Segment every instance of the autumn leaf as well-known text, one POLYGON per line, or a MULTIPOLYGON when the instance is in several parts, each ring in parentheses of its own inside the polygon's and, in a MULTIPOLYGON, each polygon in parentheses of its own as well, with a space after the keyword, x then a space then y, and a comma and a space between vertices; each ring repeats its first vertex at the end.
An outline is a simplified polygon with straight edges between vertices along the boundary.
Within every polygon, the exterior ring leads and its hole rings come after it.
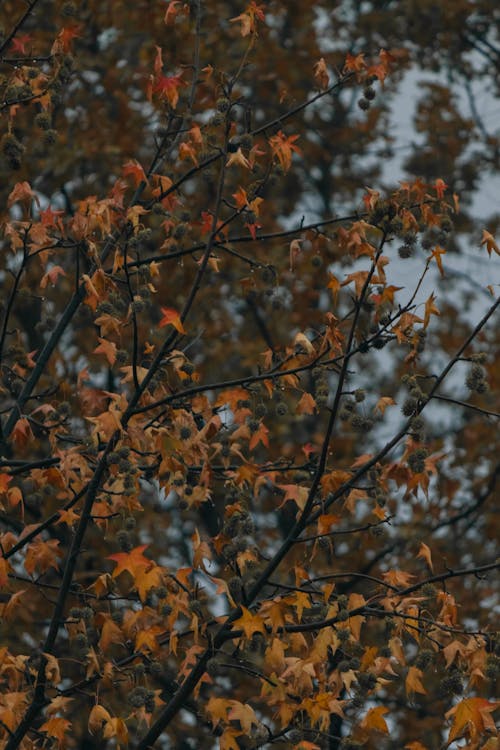
POLYGON ((297 405, 295 410, 297 414, 314 414, 317 410, 317 404, 313 396, 309 393, 305 392, 301 397, 297 405))
POLYGON ((428 566, 432 573, 433 571, 433 566, 431 553, 430 549, 427 544, 421 542, 420 547, 417 557, 424 559, 428 566))
POLYGON ((10 475, 6 473, 2 472, 0 472, 0 494, 3 494, 7 492, 9 483, 12 481, 13 477, 10 475))
POLYGON ((60 265, 55 265, 50 268, 42 277, 40 281, 40 288, 45 289, 50 281, 53 287, 57 282, 59 276, 67 276, 65 271, 60 265))
POLYGON ((407 695, 411 697, 415 693, 426 694, 427 692, 423 686, 421 681, 423 676, 423 672, 415 666, 410 666, 408 670, 407 675, 405 681, 405 687, 407 695))
POLYGON ((153 86, 153 92, 158 94, 161 98, 166 100, 174 110, 178 103, 181 88, 187 86, 187 84, 182 78, 182 74, 177 75, 167 76, 160 74, 155 78, 153 86))
POLYGON ((29 546, 27 550, 24 562, 25 569, 30 575, 34 574, 35 570, 42 574, 51 568, 57 568, 59 564, 58 558, 62 557, 63 552, 60 548, 60 542, 55 539, 50 539, 46 541, 36 538, 29 546))
POLYGON ((251 638, 255 632, 265 633, 265 626, 263 620, 259 615, 255 615, 243 606, 241 606, 242 614, 240 618, 236 619, 233 623, 234 627, 243 630, 244 634, 247 639, 251 638))
POLYGON ((263 422, 260 422, 257 431, 253 432, 251 438, 249 442, 249 446, 250 450, 255 449, 260 442, 266 447, 270 446, 269 445, 269 439, 268 437, 269 431, 263 422))
POLYGON ((241 166, 249 170, 251 167, 249 160, 245 157, 240 146, 235 152, 231 153, 226 163, 226 167, 230 167, 234 165, 241 166))
POLYGON ((432 252, 427 258, 428 261, 435 259, 440 272, 441 276, 444 276, 444 270, 442 262, 442 255, 446 254, 446 250, 438 245, 437 245, 432 252))
POLYGON ((117 564, 112 573, 112 577, 115 578, 125 571, 129 572, 133 578, 141 571, 154 565, 153 561, 147 558, 143 554, 144 550, 150 545, 146 544, 134 548, 129 552, 120 552, 106 557, 117 564))
POLYGON ((23 202, 30 206, 33 199, 39 207, 39 200, 36 194, 32 189, 29 183, 25 181, 17 183, 9 195, 7 201, 8 208, 17 202, 23 202))
POLYGON ((486 699, 477 697, 463 699, 445 714, 446 718, 453 718, 452 725, 449 732, 448 739, 448 743, 452 742, 456 739, 468 735, 473 741, 487 732, 495 732, 496 730, 494 721, 491 715, 496 709, 500 707, 500 701, 490 702, 486 699))
POLYGON ((124 643, 125 637, 120 627, 109 617, 105 617, 100 632, 99 647, 103 653, 106 653, 110 645, 118 643, 124 643))
POLYGON ((143 168, 137 160, 133 159, 127 162, 123 165, 122 172, 125 177, 130 176, 132 177, 134 185, 137 187, 142 182, 146 183, 148 181, 145 173, 143 168))
POLYGON ((340 281, 333 274, 329 273, 329 281, 326 287, 331 290, 333 298, 334 303, 336 303, 338 295, 342 285, 340 281))
POLYGON ((328 87, 329 81, 329 75, 327 69, 326 63, 323 57, 314 65, 314 75, 315 79, 318 84, 319 88, 324 89, 328 87))
POLYGON ((269 139, 269 143, 273 154, 278 160, 285 173, 290 169, 292 162, 292 155, 294 152, 300 155, 302 153, 300 148, 294 142, 299 139, 299 135, 286 136, 280 129, 277 134, 269 139))
POLYGON ((280 507, 290 500, 294 501, 299 509, 303 510, 309 494, 309 488, 295 484, 289 484, 287 485, 277 485, 285 494, 280 507))
POLYGON ((73 40, 81 36, 81 27, 78 25, 71 25, 73 26, 64 27, 60 30, 52 46, 51 51, 51 55, 67 54, 71 51, 73 40))
POLYGON ((104 354, 109 363, 111 367, 115 364, 117 348, 115 343, 111 342, 106 339, 99 337, 99 344, 94 350, 94 354, 104 354))
POLYGON ((395 405, 396 403, 392 397, 385 396, 387 397, 381 397, 377 402, 374 409, 375 414, 378 410, 382 416, 385 412, 388 406, 395 405))
POLYGON ((8 575, 10 568, 10 564, 6 558, 2 556, 0 559, 0 588, 4 588, 8 583, 8 575))
POLYGON ((227 714, 227 718, 230 720, 234 720, 239 721, 242 730, 248 735, 252 730, 252 725, 259 725, 260 723, 255 714, 254 710, 250 705, 241 703, 235 700, 230 700, 230 709, 227 714))
POLYGON ((383 706, 379 706, 368 710, 368 711, 361 723, 361 728, 368 730, 374 730, 388 734, 389 732, 387 724, 383 716, 388 713, 389 709, 383 706))
POLYGON ((27 55, 27 44, 32 41, 32 36, 29 34, 17 34, 11 42, 9 48, 12 54, 27 55))
POLYGON ((444 195, 445 192, 448 187, 448 185, 441 178, 437 178, 435 181, 434 185, 436 192, 437 197, 439 200, 443 199, 444 195))
POLYGON ((178 11, 177 6, 181 5, 180 0, 171 0, 168 4, 167 9, 165 13, 164 19, 164 23, 168 26, 172 26, 175 22, 177 15, 178 11))
POLYGON ((178 312, 172 308, 161 307, 161 311, 163 316, 158 324, 160 328, 168 325, 172 325, 180 334, 184 334, 187 332, 184 328, 178 312))
POLYGON ((40 726, 40 731, 56 739, 57 741, 58 747, 64 747, 65 745, 66 736, 71 728, 72 726, 72 722, 62 717, 52 716, 40 726))
POLYGON ((485 245, 489 256, 490 256, 493 251, 500 256, 500 249, 493 236, 489 231, 483 230, 482 236, 482 240, 480 244, 481 246, 485 245))
POLYGON ((257 21, 265 21, 264 5, 260 5, 252 0, 246 8, 245 12, 236 17, 230 19, 231 24, 239 22, 241 26, 240 32, 242 37, 257 33, 257 21))
POLYGON ((440 316, 440 312, 434 303, 436 298, 433 292, 425 303, 424 328, 425 329, 427 328, 430 321, 431 315, 440 316))
POLYGON ((96 704, 93 707, 90 713, 88 721, 88 728, 91 735, 95 734, 102 731, 107 723, 111 720, 111 716, 107 710, 102 705, 96 704))
POLYGON ((351 53, 347 53, 343 71, 345 73, 355 72, 358 76, 366 67, 366 63, 364 59, 364 53, 360 53, 356 55, 352 55, 351 53))

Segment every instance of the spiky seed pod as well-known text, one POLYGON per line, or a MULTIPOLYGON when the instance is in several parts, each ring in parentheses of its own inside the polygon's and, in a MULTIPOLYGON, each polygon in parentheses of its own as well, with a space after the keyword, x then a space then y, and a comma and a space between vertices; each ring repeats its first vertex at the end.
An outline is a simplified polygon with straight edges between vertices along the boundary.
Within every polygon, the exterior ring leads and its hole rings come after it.
POLYGON ((403 415, 408 417, 413 415, 416 410, 418 406, 418 403, 416 399, 412 397, 408 397, 404 402, 401 409, 403 415))
POLYGON ((116 537, 117 542, 119 547, 121 551, 125 552, 129 552, 132 548, 132 542, 129 533, 124 529, 122 529, 117 532, 116 537))
POLYGON ((413 249, 410 245, 404 244, 398 248, 398 254, 401 259, 406 259, 411 257, 413 253, 413 249))

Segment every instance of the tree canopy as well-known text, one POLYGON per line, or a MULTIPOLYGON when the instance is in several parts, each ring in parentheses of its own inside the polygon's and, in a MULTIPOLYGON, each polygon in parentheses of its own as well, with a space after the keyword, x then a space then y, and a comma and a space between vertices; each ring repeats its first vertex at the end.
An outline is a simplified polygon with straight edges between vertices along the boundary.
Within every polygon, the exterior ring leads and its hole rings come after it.
POLYGON ((496 0, 400 0, 269 2, 3 0, 0 17, 0 748, 119 748, 354 750, 494 749, 500 654, 496 615, 499 380, 498 207, 491 198, 499 184, 500 11, 496 0))

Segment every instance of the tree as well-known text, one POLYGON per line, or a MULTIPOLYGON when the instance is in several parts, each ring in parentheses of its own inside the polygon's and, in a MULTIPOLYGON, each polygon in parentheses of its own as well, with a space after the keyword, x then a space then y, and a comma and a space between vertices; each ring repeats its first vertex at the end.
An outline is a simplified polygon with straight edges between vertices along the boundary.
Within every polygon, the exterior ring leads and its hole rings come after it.
POLYGON ((498 474, 498 285, 463 271, 468 254, 496 273, 498 213, 479 223, 474 214, 484 179, 498 179, 498 137, 478 103, 484 91, 498 102, 500 47, 496 2, 272 2, 57 2, 6 0, 0 55, 2 280, 0 517, 1 657, 0 736, 3 748, 257 748, 496 748, 494 717, 500 646, 495 630, 495 496, 498 474), (394 104, 416 71, 432 76, 421 86, 414 121, 421 140, 411 145, 396 181, 386 175, 394 155, 394 104))

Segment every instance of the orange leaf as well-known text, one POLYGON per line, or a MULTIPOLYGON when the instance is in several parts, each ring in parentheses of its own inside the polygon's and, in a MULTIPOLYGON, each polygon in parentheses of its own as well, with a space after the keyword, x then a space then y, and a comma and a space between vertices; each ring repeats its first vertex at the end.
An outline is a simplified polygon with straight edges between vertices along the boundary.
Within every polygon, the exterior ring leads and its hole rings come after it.
POLYGON ((66 273, 62 267, 58 265, 54 265, 48 272, 45 273, 40 282, 40 288, 45 289, 49 281, 54 286, 57 282, 59 276, 61 275, 66 276, 66 273))
POLYGON ((241 607, 242 613, 243 613, 241 617, 234 621, 234 626, 239 629, 242 629, 248 639, 252 637, 253 633, 257 632, 264 633, 266 632, 263 620, 259 615, 255 615, 242 605, 241 607))
POLYGON ((314 414, 317 409, 316 401, 310 393, 304 393, 300 399, 297 405, 295 410, 297 414, 314 414))
POLYGON ((241 147, 239 147, 236 152, 233 152, 228 159, 226 163, 226 167, 229 167, 233 165, 237 165, 250 169, 251 167, 249 160, 245 157, 242 151, 241 147))
POLYGON ((0 588, 6 586, 8 582, 8 572, 10 568, 10 564, 9 564, 8 560, 3 557, 0 557, 0 588))
POLYGON ((59 549, 59 540, 53 540, 43 541, 37 539, 29 546, 25 557, 24 566, 27 572, 32 575, 36 569, 39 573, 44 573, 51 567, 58 568, 58 562, 57 558, 62 556, 63 552, 59 549))
POLYGON ((495 724, 490 714, 500 706, 500 701, 490 702, 483 698, 476 697, 462 700, 445 714, 446 718, 453 717, 453 723, 448 736, 448 743, 454 742, 454 740, 467 734, 473 739, 488 731, 495 732, 495 724))
POLYGON ((72 726, 72 722, 62 717, 57 717, 53 716, 40 727, 40 731, 44 732, 51 737, 55 737, 62 745, 66 737, 66 734, 72 726))
POLYGON ((265 447, 269 447, 269 442, 268 435, 269 431, 265 425, 261 422, 258 429, 253 433, 251 438, 249 442, 249 447, 251 451, 261 442, 265 447))
POLYGON ((257 34, 257 20, 261 21, 265 21, 265 15, 263 11, 263 5, 259 5, 253 0, 251 0, 244 13, 243 13, 236 17, 230 19, 230 22, 241 22, 240 34, 244 37, 250 34, 257 34))
POLYGON ((327 285, 327 288, 331 289, 334 303, 335 303, 339 292, 341 287, 341 283, 333 274, 329 274, 329 281, 327 285))
POLYGON ((134 185, 137 186, 143 182, 147 183, 147 178, 143 168, 137 160, 133 159, 127 162, 123 165, 122 172, 126 178, 129 174, 133 179, 134 185))
POLYGON ((439 179, 436 179, 434 185, 438 199, 442 199, 444 195, 444 193, 448 187, 448 186, 441 178, 437 178, 439 179))
POLYGON ((280 506, 281 508, 288 500, 293 500, 301 511, 303 510, 309 494, 309 488, 294 484, 289 484, 287 485, 276 485, 285 492, 285 496, 280 506))
POLYGON ((27 181, 16 183, 7 200, 7 205, 9 208, 15 203, 19 201, 26 202, 29 206, 33 198, 38 206, 39 204, 38 198, 31 188, 30 184, 27 181))
POLYGON ((274 156, 276 156, 284 172, 287 172, 291 166, 292 158, 292 153, 294 152, 300 155, 302 153, 300 148, 294 144, 299 137, 299 135, 286 136, 280 129, 277 134, 269 139, 269 143, 274 156))
POLYGON ((360 53, 355 56, 350 53, 347 53, 343 71, 344 73, 349 72, 354 72, 358 74, 366 67, 366 63, 364 59, 364 53, 360 53))
POLYGON ((5 473, 0 473, 0 494, 2 494, 6 492, 8 488, 8 484, 12 481, 12 477, 9 475, 5 473))
POLYGON ((231 708, 226 716, 230 720, 238 720, 243 731, 248 735, 251 731, 253 725, 259 725, 259 721, 256 716, 253 708, 247 704, 240 703, 239 701, 233 700, 231 702, 231 708))
POLYGON ((62 28, 58 34, 52 46, 51 51, 51 55, 62 54, 66 54, 71 51, 72 43, 73 39, 81 36, 80 31, 80 26, 74 25, 74 26, 62 28))
POLYGON ((168 5, 164 18, 164 22, 167 26, 171 26, 174 24, 178 11, 176 6, 181 5, 180 0, 171 0, 168 5))
POLYGON ((407 674, 405 682, 405 686, 406 692, 409 696, 414 693, 426 694, 426 691, 422 684, 421 679, 423 675, 422 671, 416 667, 410 666, 407 674))
POLYGON ((105 725, 111 720, 111 716, 109 713, 102 705, 96 704, 92 709, 89 716, 88 723, 88 727, 90 734, 94 734, 98 732, 101 732, 105 725))
POLYGON ((374 412, 380 411, 381 415, 384 414, 387 407, 396 403, 392 397, 381 397, 378 401, 374 408, 374 412))
POLYGON ((384 733, 388 733, 388 729, 387 724, 383 716, 390 710, 382 705, 369 710, 361 723, 361 727, 364 729, 376 730, 384 733))
POLYGON ((116 360, 116 354, 117 348, 115 343, 111 342, 106 339, 99 337, 100 344, 95 348, 93 353, 97 354, 98 353, 105 355, 110 365, 113 366, 116 360))
POLYGON ((430 549, 427 544, 422 542, 420 546, 419 552, 416 556, 425 560, 432 573, 433 571, 433 566, 431 553, 430 549))
POLYGON ((481 246, 485 245, 489 255, 490 257, 492 252, 493 251, 499 255, 500 255, 500 249, 494 238, 491 233, 483 229, 481 246))
POLYGON ((106 616, 105 622, 102 627, 99 642, 99 647, 104 654, 112 644, 125 642, 125 638, 119 626, 110 618, 106 616))
POLYGON ((322 57, 314 66, 314 77, 317 82, 319 87, 323 89, 327 88, 329 83, 329 76, 324 58, 322 57))
POLYGON ((185 334, 186 332, 184 328, 178 312, 172 308, 161 307, 161 309, 163 316, 159 323, 159 327, 164 327, 168 325, 172 325, 178 332, 178 333, 185 334))
POLYGON ((182 80, 182 74, 171 76, 167 76, 160 74, 155 80, 153 87, 153 92, 158 93, 161 98, 166 99, 172 108, 175 109, 179 99, 179 90, 181 87, 188 86, 186 82, 182 80))
MULTIPOLYGON (((438 245, 437 245, 427 259, 428 261, 434 259, 435 259, 439 269, 441 276, 444 276, 444 271, 442 263, 442 255, 446 254, 446 250, 438 245)), ((500 250, 499 253, 500 255, 500 250)))
POLYGON ((121 552, 110 555, 107 559, 111 560, 117 564, 111 576, 115 578, 124 571, 128 571, 134 578, 138 571, 142 569, 151 567, 154 563, 143 555, 143 551, 150 545, 145 544, 134 548, 129 552, 121 552))
POLYGON ((435 295, 432 293, 425 303, 424 328, 427 328, 432 314, 433 315, 439 316, 440 312, 434 304, 435 299, 435 295))

